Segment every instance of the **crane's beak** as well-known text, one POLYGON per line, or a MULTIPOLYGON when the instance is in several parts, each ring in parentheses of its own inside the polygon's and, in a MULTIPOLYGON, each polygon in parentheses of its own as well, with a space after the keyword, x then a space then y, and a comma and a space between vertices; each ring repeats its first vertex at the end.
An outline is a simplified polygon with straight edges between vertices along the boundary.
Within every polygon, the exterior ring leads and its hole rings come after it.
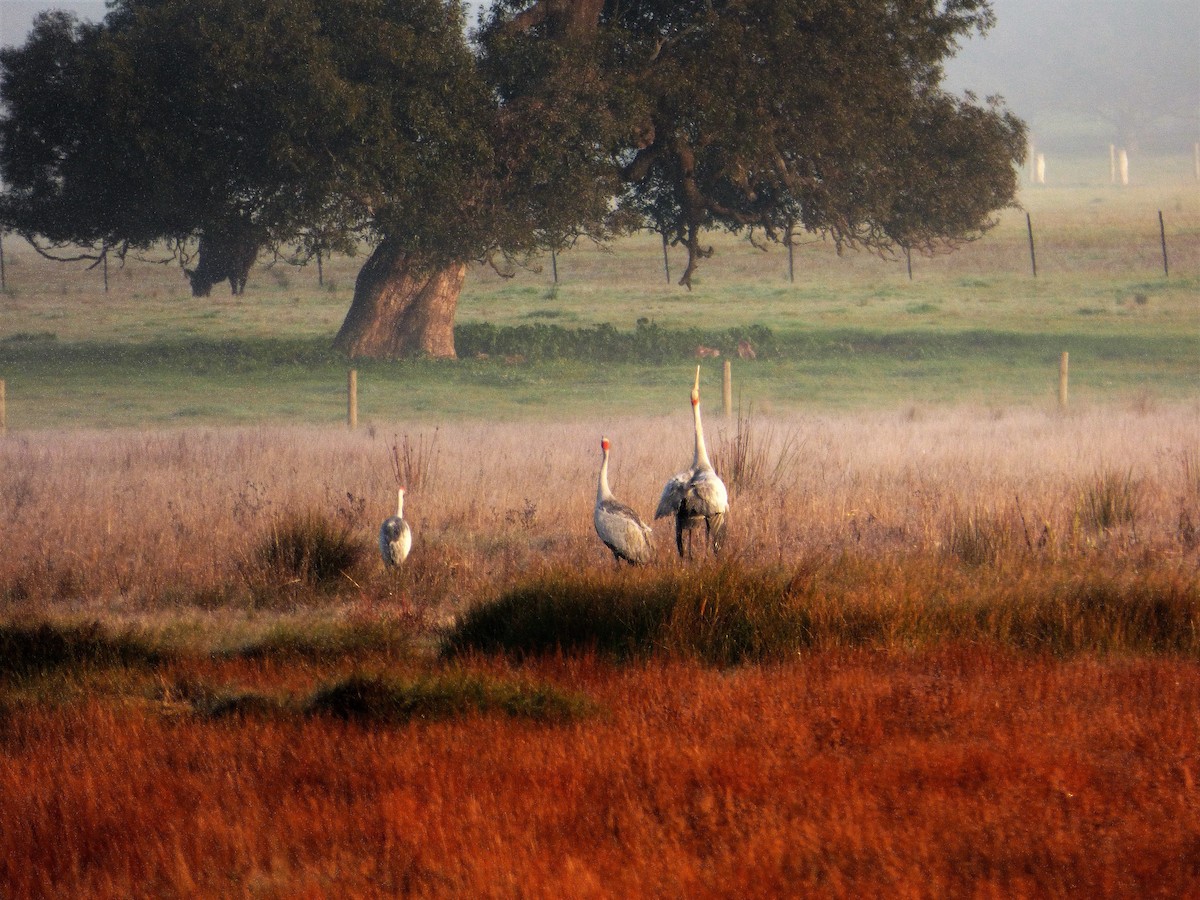
POLYGON ((694 390, 698 391, 699 387, 700 371, 700 365, 697 365, 694 386, 694 390))

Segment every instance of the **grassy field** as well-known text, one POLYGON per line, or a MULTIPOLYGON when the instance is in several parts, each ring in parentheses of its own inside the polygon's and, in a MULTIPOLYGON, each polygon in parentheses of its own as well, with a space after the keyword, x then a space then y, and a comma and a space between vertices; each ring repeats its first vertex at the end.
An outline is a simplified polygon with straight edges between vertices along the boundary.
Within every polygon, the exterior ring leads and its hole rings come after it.
MULTIPOLYGON (((940 409, 765 417, 708 432, 733 494, 727 557, 681 565, 660 521, 656 562, 643 570, 618 570, 591 530, 599 423, 453 424, 395 435, 309 426, 19 433, 0 443, 0 821, 0 878, 7 896, 374 896, 853 895, 879 890, 908 895, 1187 895, 1200 864, 1196 771, 1200 771, 1200 423, 1194 403, 1059 414, 1043 410, 940 409), (403 572, 385 573, 371 544, 379 521, 391 511, 393 450, 401 457, 416 545, 403 572)), ((669 418, 610 418, 616 494, 646 513, 663 479, 689 459, 689 424, 683 411, 669 418)))
POLYGON ((1029 274, 1024 212, 1007 213, 993 235, 953 256, 897 262, 798 247, 796 284, 787 282, 786 253, 762 254, 726 237, 691 295, 663 283, 660 245, 632 238, 608 254, 584 247, 560 255, 558 287, 544 273, 472 274, 461 305, 460 361, 359 364, 360 428, 344 428, 346 362, 326 349, 349 300, 357 260, 332 260, 322 287, 311 270, 256 270, 245 298, 191 299, 177 269, 130 261, 104 294, 96 273, 42 262, 8 238, 0 342, 10 427, 0 443, 0 892, 2 897, 1066 896, 1189 896, 1200 877, 1200 191, 1172 161, 1124 192, 1106 185, 1107 161, 1083 161, 1023 200, 1040 237, 1038 279, 1029 274), (742 415, 719 416, 718 360, 703 363, 707 445, 732 494, 727 548, 720 559, 676 560, 669 523, 659 520, 653 564, 619 569, 591 528, 601 433, 614 442, 610 481, 617 496, 647 516, 664 481, 691 460, 690 342, 754 334, 760 358, 733 362, 742 415), (402 571, 384 571, 373 541, 395 498, 397 463, 416 543, 402 571), (1170 278, 1155 271, 1160 207, 1174 252, 1170 278), (1071 351, 1071 406, 1056 408, 1058 357, 1071 351))
MULTIPOLYGON (((1032 277, 1024 210, 1005 211, 991 234, 951 255, 914 258, 911 281, 904 260, 849 253, 839 257, 827 243, 795 248, 796 282, 789 282, 786 250, 760 252, 738 237, 714 236, 719 253, 701 269, 693 292, 665 283, 660 244, 648 237, 629 238, 606 252, 588 244, 558 255, 559 283, 551 282, 549 261, 504 280, 484 266, 471 272, 459 307, 461 362, 358 363, 360 422, 373 422, 562 417, 581 422, 597 414, 663 415, 677 406, 677 379, 699 343, 729 343, 728 330, 753 326, 770 332, 772 346, 751 365, 735 360, 738 397, 761 410, 879 409, 907 405, 1053 403, 1059 355, 1071 353, 1073 395, 1081 404, 1193 398, 1200 390, 1200 189, 1184 159, 1161 161, 1141 183, 1123 189, 1106 184, 1107 160, 1075 161, 1061 184, 1027 189, 1021 200, 1035 225, 1039 276, 1032 277), (612 335, 596 334, 584 352, 546 358, 545 331, 610 328, 631 335, 640 319, 652 324, 668 338, 669 352, 617 353, 612 335), (481 360, 470 330, 484 324, 509 331, 506 351, 481 360), (1166 222, 1172 274, 1162 275, 1158 211, 1166 222)), ((321 286, 314 267, 258 266, 243 297, 191 298, 178 267, 131 260, 110 270, 107 294, 99 271, 44 261, 11 236, 5 244, 8 292, 0 297, 0 377, 8 381, 9 425, 18 428, 161 426, 258 423, 334 423, 345 419, 346 360, 328 349, 350 299, 361 256, 327 261, 321 286)), ((709 384, 716 384, 720 366, 710 362, 709 384)), ((675 276, 683 261, 673 249, 675 276)))

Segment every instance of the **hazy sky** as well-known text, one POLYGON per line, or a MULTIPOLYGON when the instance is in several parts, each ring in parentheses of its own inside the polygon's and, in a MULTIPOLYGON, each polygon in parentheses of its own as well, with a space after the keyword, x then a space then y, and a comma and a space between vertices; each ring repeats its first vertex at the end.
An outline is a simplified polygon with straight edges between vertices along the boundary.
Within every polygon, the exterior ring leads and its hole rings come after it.
MULTIPOLYGON (((992 0, 998 24, 986 38, 970 40, 947 68, 946 87, 955 92, 970 89, 982 97, 997 93, 1052 146, 1124 139, 1120 129, 1133 129, 1146 146, 1177 152, 1190 152, 1192 142, 1200 139, 1200 0, 992 0)), ((36 12, 55 7, 71 9, 83 17, 100 20, 106 12, 103 1, 48 3, 25 0, 0 0, 0 44, 21 43, 36 12)), ((469 19, 473 24, 480 2, 472 2, 469 19)))

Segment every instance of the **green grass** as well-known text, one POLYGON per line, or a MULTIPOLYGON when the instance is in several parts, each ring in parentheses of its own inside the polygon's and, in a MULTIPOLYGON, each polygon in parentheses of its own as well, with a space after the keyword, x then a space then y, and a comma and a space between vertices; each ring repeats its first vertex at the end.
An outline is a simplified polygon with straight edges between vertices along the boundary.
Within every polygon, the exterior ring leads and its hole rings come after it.
MULTIPOLYGON (((846 409, 944 403, 1053 403, 1059 353, 1071 352, 1072 402, 1109 402, 1149 392, 1165 399, 1194 397, 1200 382, 1200 204, 1187 160, 1170 158, 1144 165, 1139 182, 1124 191, 1107 184, 1107 159, 1064 160, 1057 182, 1022 191, 1023 209, 1000 213, 995 231, 951 255, 914 256, 911 281, 902 260, 849 252, 841 257, 819 240, 796 247, 793 284, 782 247, 763 253, 730 234, 710 236, 718 254, 704 264, 692 292, 665 281, 660 243, 646 235, 621 240, 609 252, 584 244, 558 255, 559 283, 552 284, 548 261, 503 280, 484 265, 471 270, 458 307, 460 361, 358 362, 360 423, 504 416, 524 420, 675 411, 695 345, 719 346, 728 359, 739 336, 754 334, 758 361, 735 360, 735 394, 760 409, 846 409), (1172 259, 1171 278, 1162 277, 1157 211, 1164 211, 1172 259), (1024 211, 1035 223, 1039 277, 1030 272, 1024 211)), ((0 296, 0 377, 7 381, 9 428, 128 427, 274 422, 335 424, 344 420, 347 360, 330 349, 366 253, 328 261, 322 286, 311 269, 255 269, 244 297, 192 298, 176 268, 132 260, 111 275, 108 294, 94 271, 45 261, 14 240, 5 244, 8 292, 0 296)), ((720 360, 706 362, 709 409, 717 398, 720 360)), ((682 252, 672 247, 672 272, 682 271, 682 252)))
MULTIPOLYGON (((1193 335, 1153 332, 1056 334, 976 329, 955 331, 907 326, 890 330, 838 328, 774 334, 775 350, 751 362, 734 361, 736 397, 761 409, 840 409, 920 404, 1052 402, 1057 388, 1057 364, 1062 350, 1070 350, 1073 402, 1102 402, 1148 392, 1162 399, 1189 398, 1200 392, 1199 342, 1193 335)), ((203 424, 338 423, 345 420, 346 361, 327 349, 324 339, 258 339, 123 345, 26 342, 0 344, 0 370, 8 375, 8 419, 10 428, 166 426, 203 424)), ((448 361, 356 362, 360 423, 490 417, 579 419, 603 414, 664 414, 677 410, 693 361, 683 350, 615 363, 585 351, 572 357, 510 363, 501 358, 448 361)), ((721 360, 704 362, 709 410, 718 402, 721 360)), ((519 353, 522 344, 515 337, 509 348, 519 353)))

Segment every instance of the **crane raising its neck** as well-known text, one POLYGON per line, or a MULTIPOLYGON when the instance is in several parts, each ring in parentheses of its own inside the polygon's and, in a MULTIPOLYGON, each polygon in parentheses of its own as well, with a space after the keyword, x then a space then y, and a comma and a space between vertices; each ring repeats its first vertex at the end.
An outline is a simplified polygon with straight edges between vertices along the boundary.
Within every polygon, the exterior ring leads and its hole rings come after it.
POLYGON ((598 481, 597 502, 613 498, 612 497, 607 478, 610 443, 607 438, 602 438, 601 444, 602 454, 602 463, 600 469, 598 481))
POLYGON ((401 486, 398 490, 398 503, 396 517, 403 519, 403 511, 405 488, 401 486))
POLYGON ((691 402, 693 410, 695 426, 695 450, 693 464, 693 469, 705 468, 710 470, 712 466, 707 454, 704 438, 700 412, 699 383, 700 367, 697 366, 696 376, 694 386, 691 392, 691 402))
POLYGON ((692 391, 692 403, 695 425, 695 450, 693 464, 693 469, 704 468, 711 469, 712 465, 707 454, 702 425, 698 392, 692 391))

